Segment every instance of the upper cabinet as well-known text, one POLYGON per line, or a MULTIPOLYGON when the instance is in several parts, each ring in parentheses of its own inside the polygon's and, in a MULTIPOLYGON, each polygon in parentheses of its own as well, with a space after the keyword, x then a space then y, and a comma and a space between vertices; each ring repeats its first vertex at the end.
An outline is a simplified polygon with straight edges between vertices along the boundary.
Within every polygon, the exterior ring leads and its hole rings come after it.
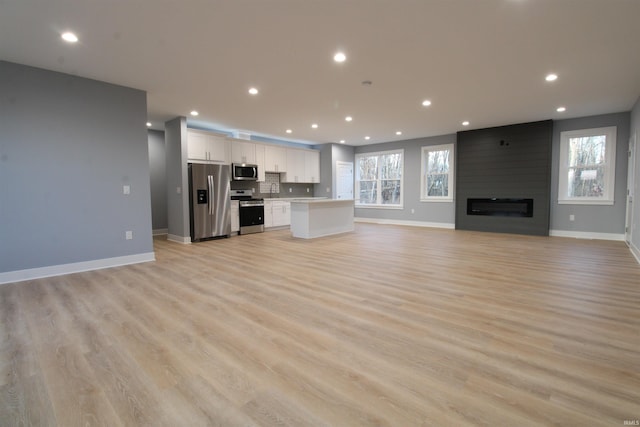
POLYGON ((230 163, 229 146, 229 142, 225 136, 204 131, 189 129, 187 131, 187 152, 189 161, 205 163, 230 163))
POLYGON ((283 147, 269 145, 265 145, 265 161, 264 170, 267 172, 287 172, 287 160, 286 149, 283 147))
POLYGON ((320 155, 319 151, 304 151, 305 157, 305 182, 310 183, 320 183, 320 155))
POLYGON ((258 166, 258 182, 264 182, 266 177, 265 176, 265 145, 259 144, 255 144, 256 165, 258 166))
POLYGON ((290 182, 294 183, 301 182, 305 182, 305 171, 306 167, 305 162, 305 152, 301 150, 293 149, 286 149, 286 154, 287 166, 286 177, 284 178, 284 182, 290 182))
POLYGON ((283 182, 298 183, 320 183, 320 167, 319 162, 320 156, 318 151, 314 150, 304 150, 287 148, 286 151, 287 167, 286 174, 283 179, 283 182))
POLYGON ((232 162, 237 163, 256 164, 256 144, 252 142, 235 139, 231 141, 232 162))
POLYGON ((221 163, 225 164, 234 163, 256 164, 258 168, 258 181, 265 181, 265 172, 282 173, 282 182, 297 183, 320 183, 320 155, 319 151, 293 148, 230 138, 223 135, 210 132, 192 129, 187 129, 187 145, 188 161, 198 163, 221 163))

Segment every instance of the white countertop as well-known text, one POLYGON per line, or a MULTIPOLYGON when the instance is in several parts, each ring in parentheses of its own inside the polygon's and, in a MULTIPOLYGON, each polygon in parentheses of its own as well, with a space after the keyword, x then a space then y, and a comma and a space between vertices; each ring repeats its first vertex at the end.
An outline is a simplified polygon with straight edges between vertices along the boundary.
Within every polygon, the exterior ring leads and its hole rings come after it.
POLYGON ((305 200, 328 200, 328 198, 326 197, 277 197, 275 198, 264 198, 265 201, 276 201, 281 200, 279 201, 284 201, 305 200))
POLYGON ((333 203, 346 202, 351 204, 355 203, 353 199, 338 199, 316 198, 310 198, 308 199, 292 199, 291 201, 292 203, 313 204, 324 204, 333 203))

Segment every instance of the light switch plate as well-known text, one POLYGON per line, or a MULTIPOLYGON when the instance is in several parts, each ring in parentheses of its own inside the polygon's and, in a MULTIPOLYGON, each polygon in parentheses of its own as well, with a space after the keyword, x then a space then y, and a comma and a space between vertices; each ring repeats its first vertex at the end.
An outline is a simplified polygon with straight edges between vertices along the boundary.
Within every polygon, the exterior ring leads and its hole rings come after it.
POLYGON ((130 185, 124 185, 123 188, 123 194, 128 195, 130 194, 130 185))

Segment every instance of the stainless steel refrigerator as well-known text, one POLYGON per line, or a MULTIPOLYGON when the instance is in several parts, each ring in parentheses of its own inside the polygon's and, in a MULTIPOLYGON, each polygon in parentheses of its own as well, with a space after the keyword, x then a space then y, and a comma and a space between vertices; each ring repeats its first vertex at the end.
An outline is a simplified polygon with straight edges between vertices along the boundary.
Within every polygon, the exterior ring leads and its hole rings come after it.
POLYGON ((230 217, 230 185, 231 171, 229 165, 204 164, 189 163, 188 168, 189 182, 190 216, 190 229, 192 242, 219 237, 229 237, 231 230, 230 217))

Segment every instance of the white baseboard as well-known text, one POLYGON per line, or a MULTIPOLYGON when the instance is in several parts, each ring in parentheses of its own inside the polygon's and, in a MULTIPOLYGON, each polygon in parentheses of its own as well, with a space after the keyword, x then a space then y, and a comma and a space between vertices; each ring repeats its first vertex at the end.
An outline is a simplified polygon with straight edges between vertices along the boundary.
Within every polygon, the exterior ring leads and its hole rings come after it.
POLYGON ((410 226, 425 227, 438 228, 451 229, 455 229, 455 224, 451 223, 428 222, 418 221, 397 220, 374 218, 355 217, 353 222, 373 223, 377 224, 398 225, 410 226))
POLYGON ((163 228, 161 229, 156 229, 152 230, 152 235, 155 236, 166 235, 168 234, 168 230, 167 228, 163 228))
POLYGON ((155 261, 155 256, 153 252, 109 258, 73 263, 49 266, 8 272, 0 273, 0 284, 10 283, 74 273, 139 263, 155 261))
POLYGON ((640 249, 636 247, 633 243, 629 242, 627 242, 628 247, 638 263, 640 264, 640 249))
POLYGON ((588 232, 573 231, 561 230, 549 230, 549 235, 555 237, 566 237, 582 239, 603 240, 621 241, 625 241, 625 235, 623 234, 608 233, 588 232))
POLYGON ((167 234, 167 240, 183 244, 190 244, 191 240, 190 236, 187 237, 179 236, 171 234, 167 234))

